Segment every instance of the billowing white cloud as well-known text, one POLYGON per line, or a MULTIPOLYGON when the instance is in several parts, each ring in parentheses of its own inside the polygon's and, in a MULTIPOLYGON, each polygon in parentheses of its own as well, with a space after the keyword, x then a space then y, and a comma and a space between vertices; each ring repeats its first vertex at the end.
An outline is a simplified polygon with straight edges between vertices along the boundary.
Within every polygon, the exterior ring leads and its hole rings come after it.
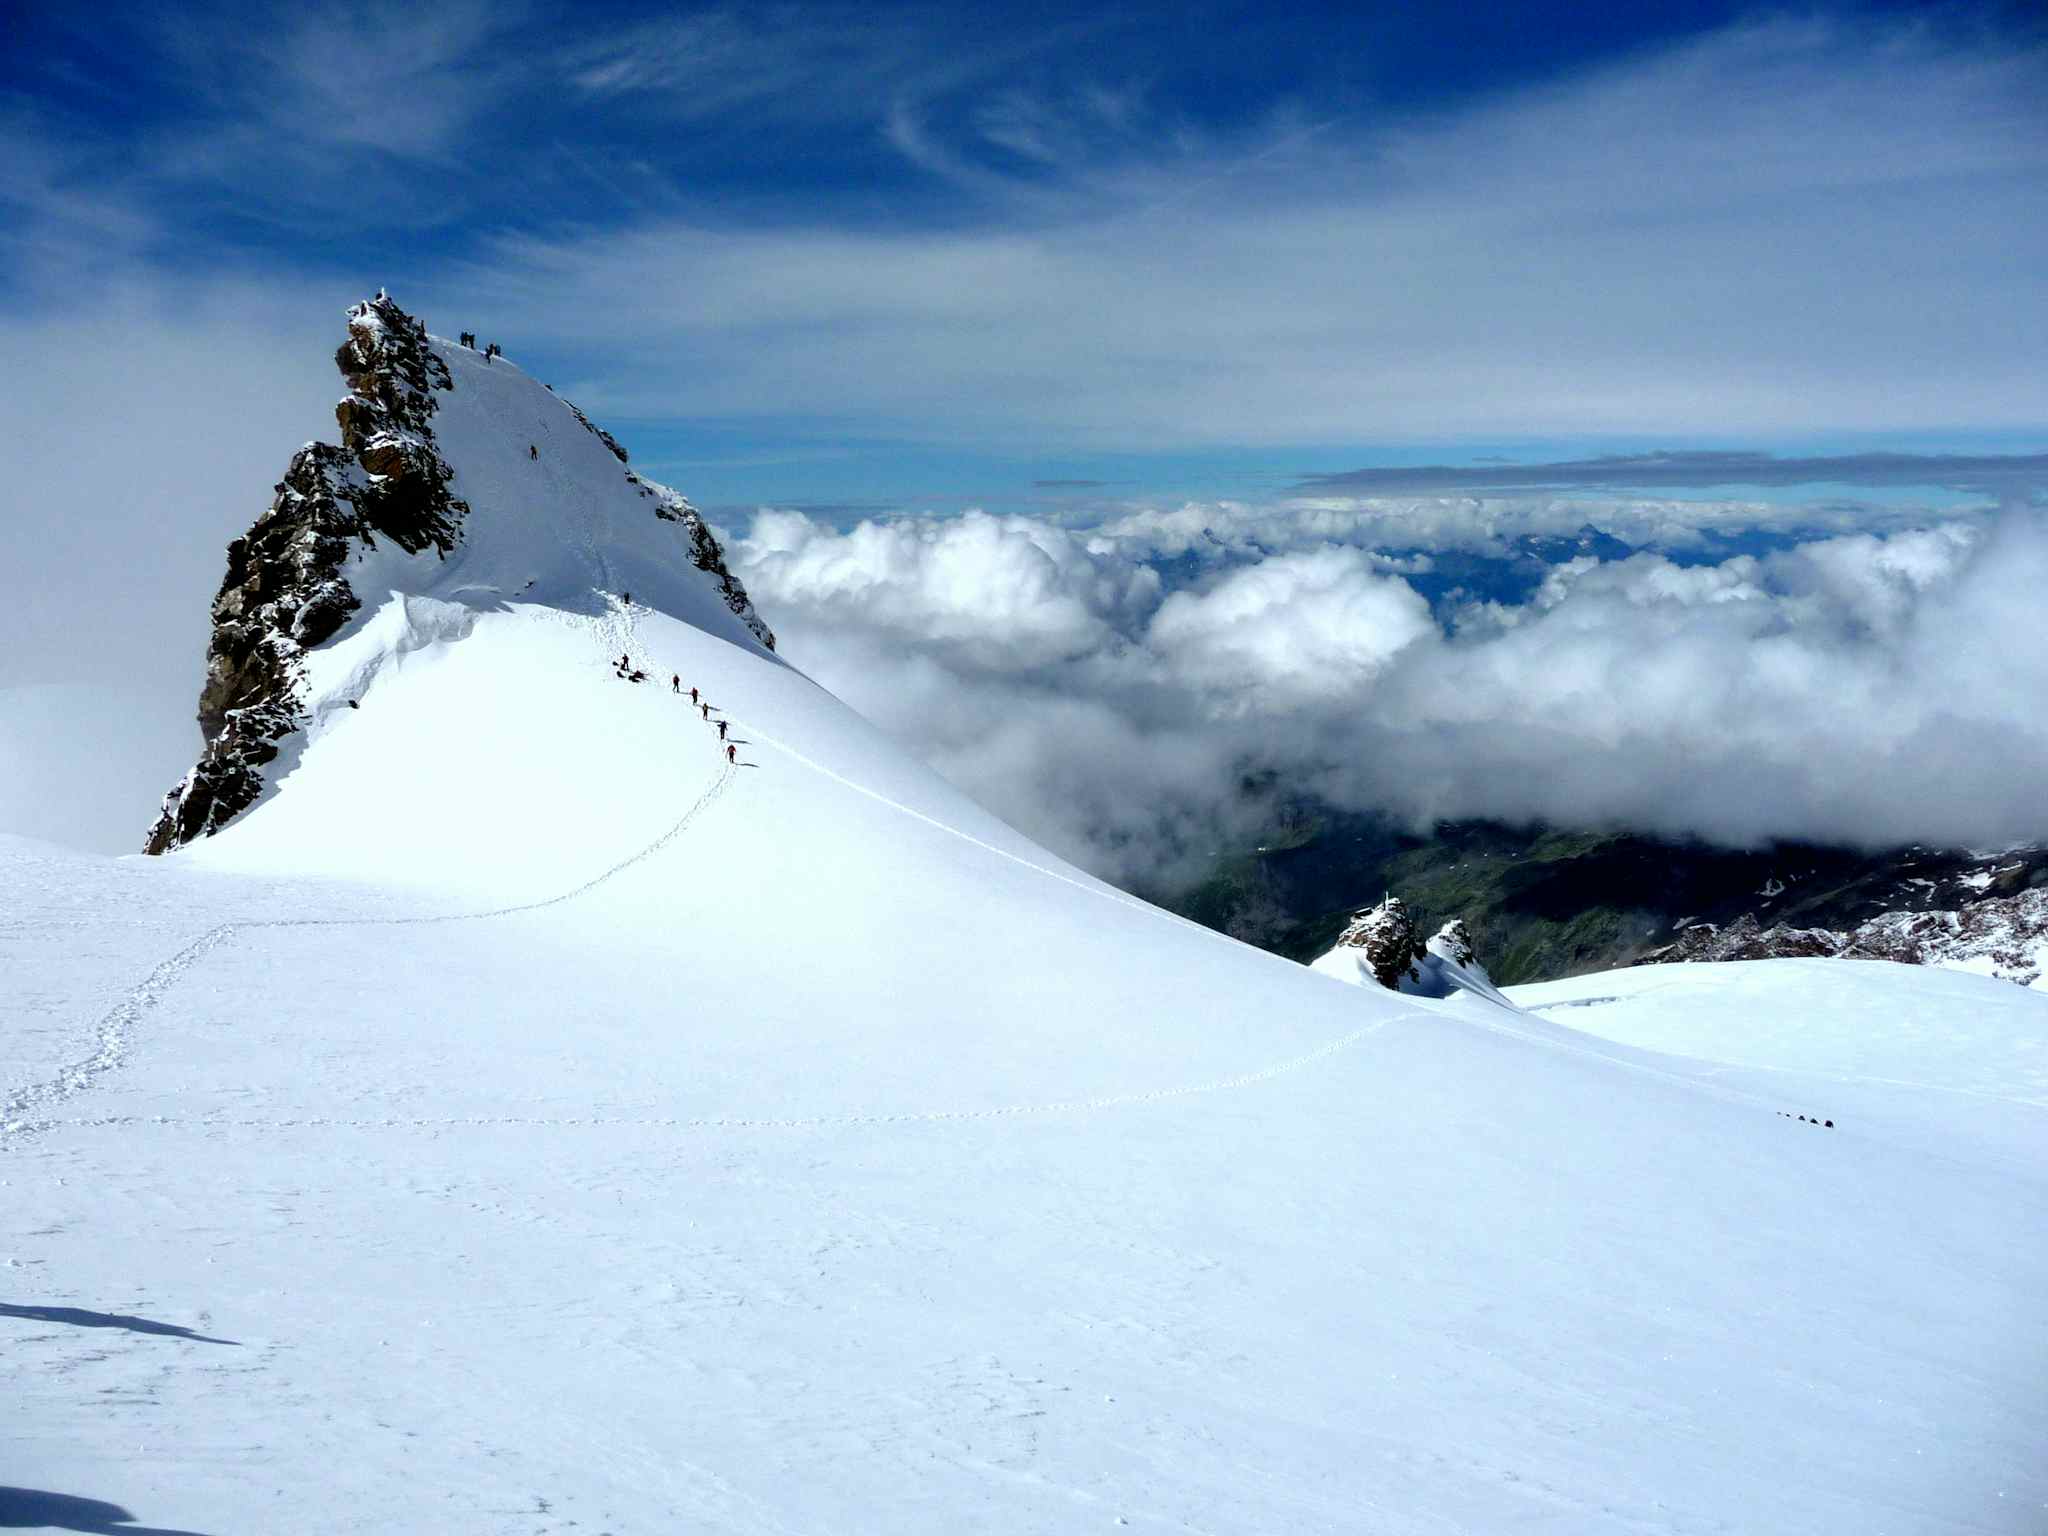
MULTIPOLYGON (((1260 557, 1216 543, 1204 576, 1171 593, 1146 580, 1173 520, 1229 521, 1230 508, 1183 508, 1165 518, 1127 517, 1091 530, 982 517, 955 534, 949 524, 867 524, 844 533, 784 512, 739 546, 742 573, 783 634, 791 658, 902 736, 969 791, 1059 848, 1118 878, 1156 881, 1261 826, 1268 792, 1315 791, 1336 803, 1417 818, 1495 816, 1750 841, 1791 837, 1874 845, 1913 841, 1991 845, 2048 834, 2037 786, 2048 779, 2048 652, 2034 615, 2048 576, 2048 518, 2031 509, 1889 533, 1824 536, 1773 555, 1685 565, 1653 552, 1607 561, 1586 554, 1554 566, 1527 602, 1468 604, 1440 625, 1421 596, 1366 549, 1327 543, 1260 557), (988 598, 1019 569, 1026 548, 1032 577, 1017 602, 988 598)), ((1498 508, 1486 514, 1496 535, 1512 524, 1498 508)), ((1287 509, 1272 508, 1266 526, 1285 530, 1287 509)))
POLYGON ((1373 559, 1364 551, 1328 546, 1311 552, 1281 555, 1229 572, 1201 590, 1174 593, 1163 602, 1144 633, 1145 642, 1169 679, 1249 705, 1262 699, 1325 698, 1366 687, 1403 648, 1436 631, 1427 602, 1402 580, 1378 574, 1373 559))
POLYGON ((1101 648, 1119 617, 1156 602, 1160 579, 1152 571, 1102 555, 1065 531, 1025 517, 997 517, 976 510, 946 521, 863 522, 843 536, 825 541, 802 514, 769 510, 759 514, 736 554, 764 588, 787 594, 821 617, 849 620, 907 643, 936 645, 1006 667, 1035 667, 1101 648))

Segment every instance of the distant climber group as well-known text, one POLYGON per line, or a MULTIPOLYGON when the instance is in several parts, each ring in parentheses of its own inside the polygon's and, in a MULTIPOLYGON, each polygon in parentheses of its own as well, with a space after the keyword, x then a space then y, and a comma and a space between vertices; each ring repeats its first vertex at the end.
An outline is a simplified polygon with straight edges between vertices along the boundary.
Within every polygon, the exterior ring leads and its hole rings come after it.
MULTIPOLYGON (((459 333, 459 344, 470 350, 477 350, 476 333, 464 331, 459 333)), ((496 357, 502 356, 502 350, 496 342, 485 345, 484 355, 487 362, 496 357)))
MULTIPOLYGON (((717 724, 719 741, 724 745, 727 761, 730 766, 737 766, 737 746, 742 743, 729 738, 730 721, 723 718, 713 721, 713 706, 701 696, 699 688, 693 686, 687 690, 683 688, 679 673, 671 673, 671 693, 680 697, 686 693, 691 705, 699 709, 701 718, 707 723, 717 724)), ((614 675, 620 680, 636 683, 647 681, 648 673, 632 664, 629 653, 622 653, 614 664, 614 675)))

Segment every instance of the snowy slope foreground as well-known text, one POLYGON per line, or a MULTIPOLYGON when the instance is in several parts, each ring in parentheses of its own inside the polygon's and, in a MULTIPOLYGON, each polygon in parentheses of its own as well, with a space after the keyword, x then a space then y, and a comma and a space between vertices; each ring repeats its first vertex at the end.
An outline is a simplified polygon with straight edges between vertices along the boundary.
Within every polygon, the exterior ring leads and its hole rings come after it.
POLYGON ((1578 979, 1570 995, 1423 1001, 1331 980, 1165 915, 1062 864, 953 792, 759 643, 694 568, 675 583, 517 478, 544 392, 513 373, 467 443, 435 418, 471 530, 500 515, 532 530, 469 594, 396 588, 304 660, 310 724, 255 809, 166 859, 100 860, 0 842, 0 1274, 10 1393, 0 1526, 210 1532, 1374 1532, 2037 1532, 2045 1520, 2048 1097, 2040 1082, 2048 997, 1985 979, 1888 967, 1684 967, 1578 979), (569 546, 545 600, 516 594, 554 536, 569 546), (1662 1038, 1650 982, 1699 984, 1662 1038), (1825 1105, 1835 1130, 1786 1118, 1825 1105))

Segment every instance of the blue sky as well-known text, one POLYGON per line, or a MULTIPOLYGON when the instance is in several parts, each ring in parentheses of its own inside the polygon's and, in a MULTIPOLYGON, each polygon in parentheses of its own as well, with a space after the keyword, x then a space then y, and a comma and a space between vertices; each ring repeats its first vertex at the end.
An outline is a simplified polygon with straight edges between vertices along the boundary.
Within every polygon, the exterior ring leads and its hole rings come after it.
MULTIPOLYGON (((1735 5, 1435 7, 581 7, 463 4, 41 9, 18 16, 0 70, 0 275, 5 318, 49 336, 80 309, 130 317, 139 369, 183 352, 175 317, 199 316, 251 349, 335 332, 340 304, 383 283, 445 333, 474 326, 618 426, 645 462, 715 508, 767 502, 856 509, 1283 493, 1300 478, 1374 465, 1558 459, 1660 446, 1808 451, 2048 447, 2048 35, 2028 7, 1777 10, 1735 5)), ((321 392, 324 349, 302 360, 305 381, 234 361, 223 337, 224 389, 321 392)))

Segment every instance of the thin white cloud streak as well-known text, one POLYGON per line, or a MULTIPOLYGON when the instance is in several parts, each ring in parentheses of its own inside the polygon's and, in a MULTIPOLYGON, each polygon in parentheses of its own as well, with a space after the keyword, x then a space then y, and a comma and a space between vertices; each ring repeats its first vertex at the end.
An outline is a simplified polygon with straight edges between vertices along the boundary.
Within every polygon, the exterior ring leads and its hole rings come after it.
MULTIPOLYGON (((1928 34, 1818 24, 1748 28, 1489 106, 1415 125, 1344 124, 1283 136, 1270 157, 1237 149, 1109 161, 1017 178, 1010 216, 950 230, 742 229, 673 221, 565 240, 510 238, 462 277, 507 313, 574 316, 580 343, 606 342, 618 360, 606 403, 622 411, 819 418, 986 441, 1145 444, 1308 442, 1484 434, 1714 432, 1768 437, 1826 428, 2030 427, 2048 419, 2048 387, 2028 339, 2048 311, 2048 63, 2041 54, 1979 51, 1928 34)), ((937 143, 925 119, 899 103, 891 120, 907 154, 984 186, 1001 171, 971 140, 937 143)))
POLYGON ((1009 519, 831 529, 791 513, 766 514, 736 549, 740 570, 797 663, 898 734, 964 788, 1051 845, 1118 879, 1161 881, 1262 830, 1265 785, 1418 820, 1483 816, 1752 842, 1789 837, 1856 844, 1998 844, 2048 835, 2037 787, 2048 778, 2048 646, 2038 635, 2038 594, 2048 580, 2048 520, 2034 509, 1905 531, 1825 537, 1777 555, 1682 568, 1658 554, 1560 564, 1525 605, 1468 604, 1446 632, 1414 591, 1365 549, 1315 540, 1316 512, 1291 536, 1292 508, 1274 507, 1264 519, 1279 555, 1221 559, 1194 588, 1164 595, 1144 578, 1154 541, 1009 519))

